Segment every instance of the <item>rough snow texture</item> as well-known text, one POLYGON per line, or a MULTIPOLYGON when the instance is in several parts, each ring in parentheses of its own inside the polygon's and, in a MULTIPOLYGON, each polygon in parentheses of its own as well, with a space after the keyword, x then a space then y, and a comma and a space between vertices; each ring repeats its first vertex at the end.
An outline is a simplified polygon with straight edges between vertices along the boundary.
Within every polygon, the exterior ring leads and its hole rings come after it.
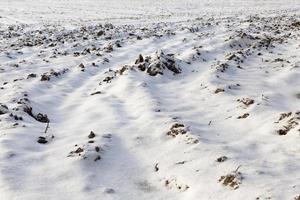
POLYGON ((61 1, 39 0, 15 1, 1 0, 0 5, 0 200, 10 200, 71 199, 76 200, 113 199, 128 200, 137 199, 192 200, 205 199, 251 200, 255 199, 300 200, 300 188, 300 5, 299 1, 286 0, 248 1, 243 0, 225 1, 192 1, 114 0, 93 1, 83 0, 61 1))

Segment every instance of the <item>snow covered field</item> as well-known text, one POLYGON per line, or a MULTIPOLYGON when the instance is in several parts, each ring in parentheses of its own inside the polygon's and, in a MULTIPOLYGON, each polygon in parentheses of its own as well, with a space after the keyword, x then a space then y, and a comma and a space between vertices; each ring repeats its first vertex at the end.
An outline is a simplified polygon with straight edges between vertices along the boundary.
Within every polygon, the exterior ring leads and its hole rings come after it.
POLYGON ((111 200, 209 200, 225 199, 232 200, 300 200, 300 1, 292 0, 281 1, 273 0, 233 0, 229 1, 213 0, 204 1, 192 0, 52 0, 0 0, 0 200, 111 200))

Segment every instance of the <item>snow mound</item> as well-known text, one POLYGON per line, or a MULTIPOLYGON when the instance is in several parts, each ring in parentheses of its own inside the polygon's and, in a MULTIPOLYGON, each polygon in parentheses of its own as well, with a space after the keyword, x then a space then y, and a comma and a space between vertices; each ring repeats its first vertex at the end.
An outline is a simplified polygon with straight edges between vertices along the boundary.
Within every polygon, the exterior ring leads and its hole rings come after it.
POLYGON ((170 73, 170 72, 174 75, 181 74, 182 70, 179 66, 179 60, 175 58, 174 54, 165 54, 162 50, 158 50, 151 56, 146 56, 145 58, 140 54, 138 58, 136 60, 134 64, 130 65, 124 65, 121 69, 115 70, 117 71, 111 70, 110 70, 105 73, 109 75, 103 79, 103 82, 112 82, 110 81, 120 75, 124 75, 126 71, 132 70, 136 70, 140 71, 145 72, 150 76, 165 75, 163 74, 170 73))
POLYGON ((153 56, 149 56, 144 59, 142 55, 141 54, 137 60, 136 59, 135 65, 131 66, 136 69, 136 67, 142 71, 146 71, 150 76, 154 76, 159 75, 157 74, 163 75, 166 70, 173 72, 173 75, 179 74, 182 71, 177 62, 173 54, 166 54, 161 50, 157 50, 153 56))

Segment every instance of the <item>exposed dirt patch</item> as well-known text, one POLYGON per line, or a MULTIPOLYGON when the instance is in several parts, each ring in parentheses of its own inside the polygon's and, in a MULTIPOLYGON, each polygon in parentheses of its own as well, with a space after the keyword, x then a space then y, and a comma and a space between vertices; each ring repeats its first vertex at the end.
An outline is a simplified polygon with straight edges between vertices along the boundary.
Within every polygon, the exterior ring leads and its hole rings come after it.
POLYGON ((170 129, 171 130, 167 132, 167 135, 174 137, 175 137, 180 134, 185 134, 187 133, 187 129, 184 124, 179 123, 175 123, 175 125, 174 123, 170 129))
POLYGON ((248 98, 241 98, 243 99, 238 99, 237 101, 244 104, 245 106, 249 106, 255 103, 256 102, 252 99, 248 98))
MULTIPOLYGON (((291 130, 297 128, 295 127, 299 127, 300 117, 300 111, 294 113, 293 112, 281 113, 279 118, 277 122, 274 123, 278 123, 283 124, 281 128, 276 131, 278 135, 287 135, 291 130)), ((300 132, 300 129, 298 129, 299 130, 300 132)))
POLYGON ((43 123, 49 123, 50 121, 47 115, 45 114, 39 113, 35 115, 33 112, 33 111, 32 107, 26 106, 24 108, 24 112, 25 112, 36 120, 43 123))
POLYGON ((220 177, 219 182, 221 182, 224 186, 228 186, 235 190, 239 188, 239 187, 242 182, 243 177, 242 176, 241 172, 238 171, 238 168, 237 170, 226 175, 220 177))
POLYGON ((216 162, 221 162, 219 163, 224 162, 228 160, 228 157, 224 156, 222 156, 218 158, 217 157, 216 162))
POLYGON ((191 134, 186 126, 182 123, 177 122, 173 124, 170 129, 166 134, 167 135, 173 137, 173 138, 180 137, 182 138, 183 136, 184 141, 188 144, 197 144, 199 141, 196 137, 191 134))
POLYGON ((50 69, 50 72, 45 73, 41 75, 41 79, 39 80, 44 81, 50 81, 51 77, 57 77, 62 75, 63 74, 64 74, 69 71, 69 69, 65 69, 58 71, 56 71, 52 69, 51 71, 50 69))
POLYGON ((0 104, 0 115, 2 115, 8 113, 9 111, 7 106, 3 104, 0 104))
POLYGON ((237 119, 243 119, 247 118, 250 114, 248 113, 246 113, 242 115, 237 117, 237 119))
POLYGON ((223 92, 225 92, 225 89, 221 88, 217 88, 214 93, 217 94, 223 92))

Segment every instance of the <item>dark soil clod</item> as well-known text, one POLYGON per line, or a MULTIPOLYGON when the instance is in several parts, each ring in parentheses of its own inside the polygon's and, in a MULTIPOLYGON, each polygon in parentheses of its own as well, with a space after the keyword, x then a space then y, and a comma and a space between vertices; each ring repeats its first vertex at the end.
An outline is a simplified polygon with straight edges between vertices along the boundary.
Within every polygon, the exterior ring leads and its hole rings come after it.
POLYGON ((38 138, 37 142, 41 144, 46 144, 48 142, 45 137, 42 137, 42 136, 38 138))
POLYGON ((88 136, 89 139, 91 139, 95 137, 96 136, 94 132, 92 130, 88 136))

